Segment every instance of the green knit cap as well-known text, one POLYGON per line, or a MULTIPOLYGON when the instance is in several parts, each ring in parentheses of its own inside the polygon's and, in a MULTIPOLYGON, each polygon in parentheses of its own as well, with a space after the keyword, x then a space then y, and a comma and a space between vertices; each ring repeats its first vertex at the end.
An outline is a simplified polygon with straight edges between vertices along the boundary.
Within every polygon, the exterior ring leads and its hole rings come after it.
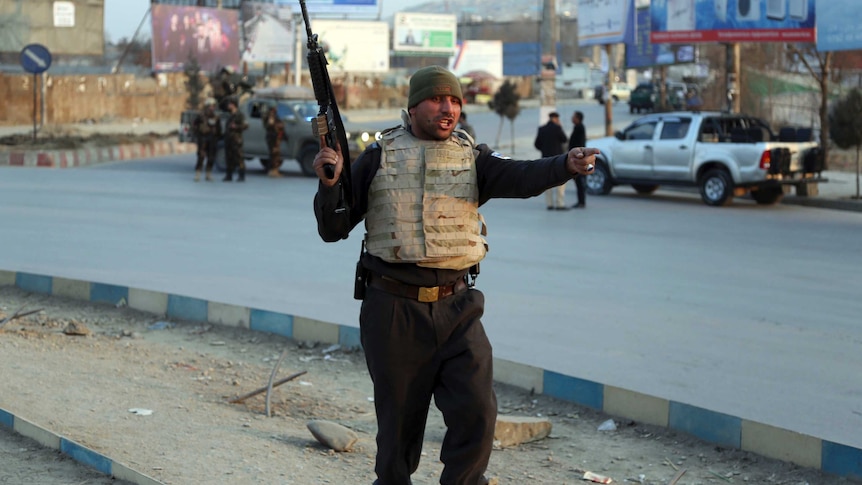
POLYGON ((460 83, 452 73, 446 69, 440 66, 429 66, 420 69, 414 73, 410 80, 409 87, 408 108, 412 108, 424 100, 434 96, 456 96, 463 104, 463 98, 460 83))

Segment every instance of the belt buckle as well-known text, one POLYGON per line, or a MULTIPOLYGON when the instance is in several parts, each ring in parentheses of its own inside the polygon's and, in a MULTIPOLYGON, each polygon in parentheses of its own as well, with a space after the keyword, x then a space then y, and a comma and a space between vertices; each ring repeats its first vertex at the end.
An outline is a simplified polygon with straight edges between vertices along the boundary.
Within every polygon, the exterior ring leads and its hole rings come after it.
POLYGON ((439 285, 434 287, 419 287, 418 297, 418 301, 423 302, 434 302, 438 301, 439 297, 439 285))

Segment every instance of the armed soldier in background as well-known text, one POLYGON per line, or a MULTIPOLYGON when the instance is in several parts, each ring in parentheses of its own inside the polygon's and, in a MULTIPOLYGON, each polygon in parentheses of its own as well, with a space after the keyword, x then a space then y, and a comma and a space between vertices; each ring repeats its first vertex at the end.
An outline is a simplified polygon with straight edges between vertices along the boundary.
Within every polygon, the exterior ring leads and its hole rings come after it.
POLYGON ((283 160, 281 153, 281 144, 285 139, 284 123, 279 117, 276 108, 272 107, 267 112, 263 118, 263 124, 266 131, 266 140, 269 152, 270 160, 270 169, 268 173, 269 177, 280 177, 280 170, 283 160))
POLYGON ((197 160, 195 168, 195 175, 194 179, 196 182, 200 180, 204 159, 206 159, 206 181, 212 181, 212 176, 211 174, 217 153, 218 141, 222 138, 223 132, 219 117, 215 110, 217 102, 214 98, 209 98, 205 101, 203 111, 199 113, 193 121, 192 126, 197 145, 197 160))
POLYGON ((227 170, 223 181, 227 182, 232 181, 233 171, 238 170, 238 181, 241 182, 245 181, 245 164, 242 156, 243 132, 248 128, 248 124, 244 116, 238 109, 238 100, 234 97, 227 98, 227 109, 230 114, 226 122, 225 137, 225 151, 227 166, 227 170))

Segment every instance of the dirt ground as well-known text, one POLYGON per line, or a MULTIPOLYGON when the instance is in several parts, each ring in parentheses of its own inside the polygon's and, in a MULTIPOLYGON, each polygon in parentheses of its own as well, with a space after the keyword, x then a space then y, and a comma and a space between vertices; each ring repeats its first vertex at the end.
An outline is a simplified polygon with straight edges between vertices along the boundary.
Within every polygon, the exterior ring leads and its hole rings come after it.
MULTIPOLYGON (((265 483, 270 484, 372 483, 376 431, 370 382, 360 350, 352 352, 241 329, 170 320, 126 308, 30 293, 9 286, 0 288, 0 321, 19 310, 40 312, 10 321, 0 329, 0 367, 3 371, 0 407, 167 484, 265 483), (356 431, 360 440, 351 452, 335 453, 317 442, 305 426, 311 420, 330 420, 356 431), (307 373, 274 389, 270 397, 271 417, 267 417, 265 392, 234 405, 227 401, 265 386, 283 351, 275 380, 300 372, 307 373), (151 415, 136 414, 133 409, 151 410, 151 415)), ((611 417, 597 411, 498 384, 499 414, 548 417, 554 427, 549 438, 511 448, 494 450, 487 475, 503 484, 581 484, 586 470, 612 478, 614 483, 668 484, 683 471, 677 485, 737 483, 798 485, 821 485, 852 482, 741 451, 721 448, 662 428, 616 419, 616 431, 598 431, 599 426, 611 417)), ((58 467, 76 464, 31 442, 8 443, 9 429, 0 430, 0 483, 59 485, 116 483, 86 468, 53 473, 58 467)), ((438 457, 445 427, 432 405, 421 464, 413 479, 417 485, 437 483, 442 467, 438 457)))

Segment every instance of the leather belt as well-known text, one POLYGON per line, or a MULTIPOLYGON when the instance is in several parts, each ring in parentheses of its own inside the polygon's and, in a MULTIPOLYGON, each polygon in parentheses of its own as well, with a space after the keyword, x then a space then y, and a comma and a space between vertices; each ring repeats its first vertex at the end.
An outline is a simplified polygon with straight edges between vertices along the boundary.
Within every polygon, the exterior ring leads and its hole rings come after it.
POLYGON ((391 278, 373 273, 368 276, 368 286, 399 296, 408 298, 422 302, 434 302, 465 290, 469 287, 464 277, 451 284, 432 287, 423 287, 406 284, 391 278))

